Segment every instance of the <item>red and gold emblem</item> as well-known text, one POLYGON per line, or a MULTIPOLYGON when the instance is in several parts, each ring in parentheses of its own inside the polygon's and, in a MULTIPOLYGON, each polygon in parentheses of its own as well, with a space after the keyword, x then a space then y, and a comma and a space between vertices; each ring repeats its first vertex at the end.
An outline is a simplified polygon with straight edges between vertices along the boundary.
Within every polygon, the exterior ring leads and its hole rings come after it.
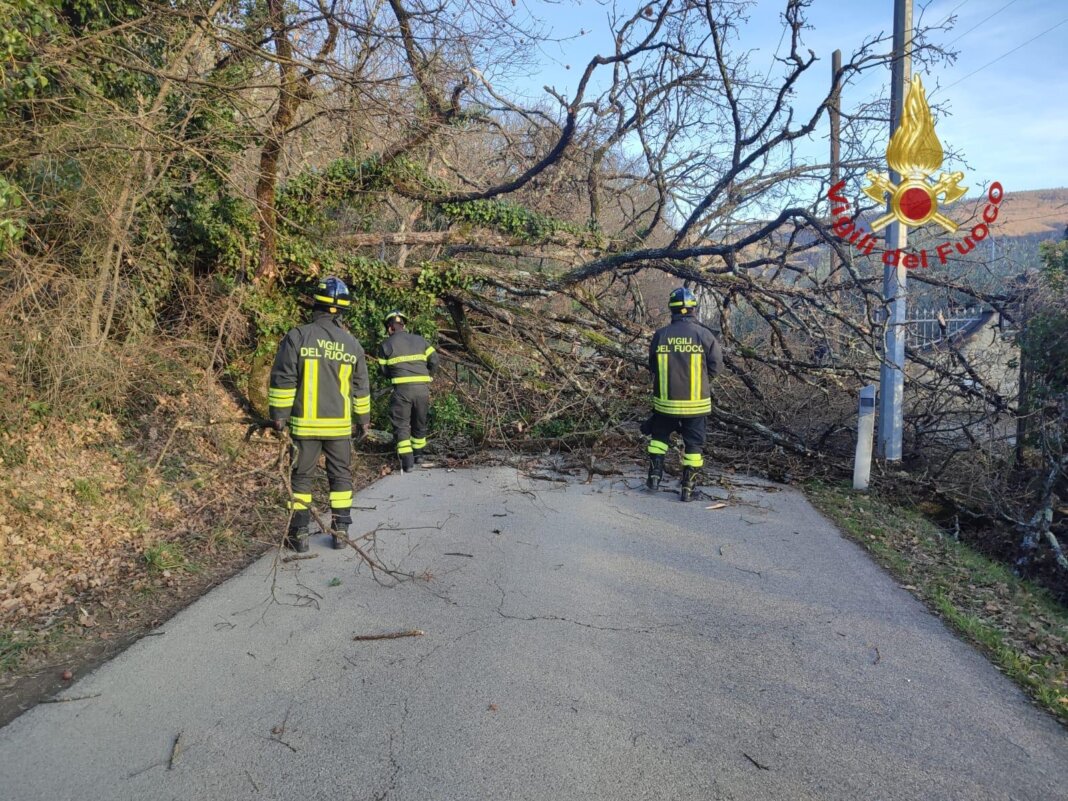
POLYGON ((959 226, 939 211, 939 197, 945 205, 956 201, 966 193, 966 188, 958 185, 964 177, 963 172, 941 173, 936 183, 930 182, 931 175, 941 167, 944 156, 943 148, 936 134, 934 123, 919 74, 912 77, 899 125, 891 138, 886 152, 888 165, 902 177, 901 182, 895 185, 887 174, 868 171, 866 176, 870 184, 863 190, 868 197, 882 204, 890 196, 890 211, 871 222, 871 231, 878 232, 895 220, 908 227, 917 227, 930 222, 937 223, 950 233, 956 232, 959 226))

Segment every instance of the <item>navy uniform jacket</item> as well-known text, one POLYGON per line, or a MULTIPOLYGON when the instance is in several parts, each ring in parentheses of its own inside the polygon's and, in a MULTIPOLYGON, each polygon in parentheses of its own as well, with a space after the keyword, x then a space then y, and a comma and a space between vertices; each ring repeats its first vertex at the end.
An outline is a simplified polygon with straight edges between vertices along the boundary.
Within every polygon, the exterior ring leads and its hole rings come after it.
POLYGON ((362 425, 370 422, 370 389, 365 353, 356 338, 341 326, 336 316, 324 311, 316 311, 308 324, 290 330, 280 344, 271 374, 268 401, 272 420, 288 420, 292 437, 296 439, 340 439, 350 437, 354 420, 362 425))
POLYGON ((670 324, 656 331, 650 343, 648 363, 653 382, 653 409, 658 413, 674 417, 694 417, 711 414, 712 406, 709 379, 722 371, 722 347, 712 331, 689 316, 674 315, 670 324))

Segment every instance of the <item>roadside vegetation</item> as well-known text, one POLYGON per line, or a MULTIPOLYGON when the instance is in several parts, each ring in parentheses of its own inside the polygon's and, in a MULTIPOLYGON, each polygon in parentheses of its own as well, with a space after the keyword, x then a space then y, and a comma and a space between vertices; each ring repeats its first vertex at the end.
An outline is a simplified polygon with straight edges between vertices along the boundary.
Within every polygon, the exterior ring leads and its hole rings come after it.
POLYGON ((845 483, 810 482, 804 487, 807 495, 847 536, 867 550, 907 590, 914 594, 963 638, 987 654, 996 667, 1022 687, 1036 702, 1068 725, 1068 610, 1054 599, 1048 590, 1016 576, 1007 566, 982 555, 934 524, 920 512, 877 494, 856 493, 845 483))
MULTIPOLYGON (((530 96, 525 87, 552 35, 511 2, 265 0, 257 3, 0 0, 0 625, 0 665, 16 672, 43 665, 64 636, 81 643, 130 636, 276 541, 284 521, 281 441, 246 431, 263 420, 275 343, 304 317, 303 290, 319 275, 338 274, 354 292, 346 323, 373 353, 388 309, 401 308, 443 356, 431 420, 435 457, 459 462, 489 448, 572 450, 600 458, 639 444, 636 423, 647 414, 647 337, 664 320, 669 289, 684 282, 699 294, 704 321, 721 332, 727 356, 710 425, 709 447, 719 461, 784 480, 842 476, 852 458, 857 390, 878 377, 883 338, 880 263, 845 249, 833 233, 825 199, 831 166, 800 158, 805 143, 824 135, 832 106, 842 105, 840 172, 855 199, 868 169, 885 169, 887 101, 854 90, 869 70, 885 71, 892 56, 888 37, 871 37, 828 76, 829 54, 809 50, 805 0, 783 0, 778 59, 755 64, 741 2, 658 0, 612 18, 607 50, 574 68, 575 87, 530 96), (801 109, 792 88, 815 72, 828 77, 825 95, 801 109)), ((911 302, 947 308, 974 305, 997 317, 998 364, 947 336, 933 351, 910 347, 904 462, 891 481, 899 497, 933 501, 963 532, 986 531, 988 552, 1068 598, 1068 424, 1065 244, 1028 242, 912 274, 911 302)), ((952 18, 913 34, 916 69, 934 69, 945 57, 952 18)), ((383 449, 361 444, 359 483, 380 474, 383 449)), ((373 370, 373 423, 385 429, 387 383, 373 370)), ((984 212, 981 196, 951 210, 964 227, 984 212)), ((862 222, 875 210, 858 204, 851 212, 862 222)))

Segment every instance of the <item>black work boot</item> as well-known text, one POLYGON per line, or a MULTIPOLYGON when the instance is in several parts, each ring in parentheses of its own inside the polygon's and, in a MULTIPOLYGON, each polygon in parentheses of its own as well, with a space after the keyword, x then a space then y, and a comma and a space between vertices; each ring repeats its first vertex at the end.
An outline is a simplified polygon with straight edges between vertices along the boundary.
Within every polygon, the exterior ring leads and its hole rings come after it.
POLYGON ((680 497, 681 501, 686 502, 691 501, 693 493, 696 489, 698 474, 698 469, 691 467, 683 467, 680 489, 680 497))
POLYGON ((309 551, 309 540, 308 533, 306 528, 300 528, 298 529, 291 529, 288 531, 284 541, 284 547, 289 550, 299 553, 304 553, 309 551))
POLYGON ((409 473, 413 471, 415 466, 415 458, 412 453, 401 454, 401 467, 403 473, 409 473))
POLYGON ((649 466, 647 478, 647 488, 652 491, 657 491, 663 478, 664 464, 664 455, 649 455, 649 466))
POLYGON ((348 530, 351 523, 351 519, 346 521, 333 518, 331 526, 332 531, 331 540, 332 549, 339 550, 347 548, 347 543, 345 539, 348 535, 348 530))
POLYGON ((413 454, 413 462, 414 466, 420 466, 423 461, 423 457, 421 451, 415 451, 413 454))

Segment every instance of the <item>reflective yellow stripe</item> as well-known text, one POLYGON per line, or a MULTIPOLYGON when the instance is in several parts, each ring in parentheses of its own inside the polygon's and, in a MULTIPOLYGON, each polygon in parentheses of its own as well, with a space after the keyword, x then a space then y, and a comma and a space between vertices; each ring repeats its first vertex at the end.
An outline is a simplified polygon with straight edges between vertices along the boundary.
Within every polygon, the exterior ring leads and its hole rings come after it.
POLYGON ((413 376, 404 376, 391 379, 393 384, 422 383, 428 383, 432 382, 432 378, 428 375, 425 376, 421 375, 417 375, 413 376))
POLYGON ((357 415, 369 414, 371 409, 371 401, 370 396, 364 396, 355 398, 355 411, 357 415))
POLYGON ((330 492, 329 497, 330 505, 332 509, 351 508, 353 497, 352 491, 340 491, 338 492, 330 492))
POLYGON ((411 440, 402 440, 397 443, 397 454, 408 454, 413 452, 411 440))
POLYGON ((309 439, 343 439, 351 436, 351 425, 333 428, 317 428, 307 429, 290 425, 290 432, 291 436, 298 439, 304 438, 309 439))
MULTIPOLYGON (((409 362, 421 361, 425 361, 429 353, 423 354, 415 354, 399 356, 384 360, 379 360, 380 364, 392 365, 409 362)), ((430 352, 434 351, 431 347, 430 352)))
POLYGON ((301 420, 314 420, 318 418, 318 370, 319 364, 318 360, 305 360, 303 364, 303 414, 301 420))
POLYGON ((690 360, 690 401, 700 400, 701 380, 701 374, 700 374, 702 359, 702 355, 698 353, 692 353, 690 360))
POLYGON ((301 417, 299 418, 290 418, 289 424, 291 434, 298 437, 304 436, 311 438, 338 438, 351 436, 351 418, 326 418, 310 419, 301 417))
POLYGON ((669 449, 668 443, 654 439, 649 442, 647 452, 654 455, 662 455, 667 453, 669 449))
POLYGON ((297 390, 294 388, 284 388, 270 387, 268 393, 268 400, 271 405, 291 405, 295 399, 297 390))
POLYGON ((314 300, 324 304, 342 307, 346 307, 350 306, 350 300, 341 298, 335 299, 328 296, 318 295, 313 295, 314 300))
POLYGON ((292 493, 292 498, 287 504, 287 508, 294 511, 307 510, 312 502, 312 495, 309 493, 292 493))
POLYGON ((653 398, 653 410, 669 415, 688 416, 695 416, 701 414, 710 414, 712 409, 711 398, 692 400, 669 400, 658 398, 653 398))
POLYGON ((704 463, 703 456, 701 453, 684 453, 682 460, 682 465, 688 467, 702 467, 704 463))
POLYGON ((435 348, 433 346, 429 346, 424 353, 424 356, 427 358, 432 354, 435 352, 435 348))
POLYGON ((351 381, 352 365, 348 363, 344 363, 339 367, 340 389, 343 401, 343 418, 350 419, 352 415, 351 390, 351 381))
POLYGON ((427 442, 426 438, 422 438, 412 437, 411 442, 413 449, 420 449, 425 448, 427 442))
POLYGON ((302 417, 290 418, 290 424, 308 428, 331 427, 343 426, 352 424, 350 418, 324 418, 310 419, 302 417))
POLYGON ((659 370, 658 385, 658 397, 665 400, 668 398, 668 354, 662 353, 658 355, 658 366, 659 370))

